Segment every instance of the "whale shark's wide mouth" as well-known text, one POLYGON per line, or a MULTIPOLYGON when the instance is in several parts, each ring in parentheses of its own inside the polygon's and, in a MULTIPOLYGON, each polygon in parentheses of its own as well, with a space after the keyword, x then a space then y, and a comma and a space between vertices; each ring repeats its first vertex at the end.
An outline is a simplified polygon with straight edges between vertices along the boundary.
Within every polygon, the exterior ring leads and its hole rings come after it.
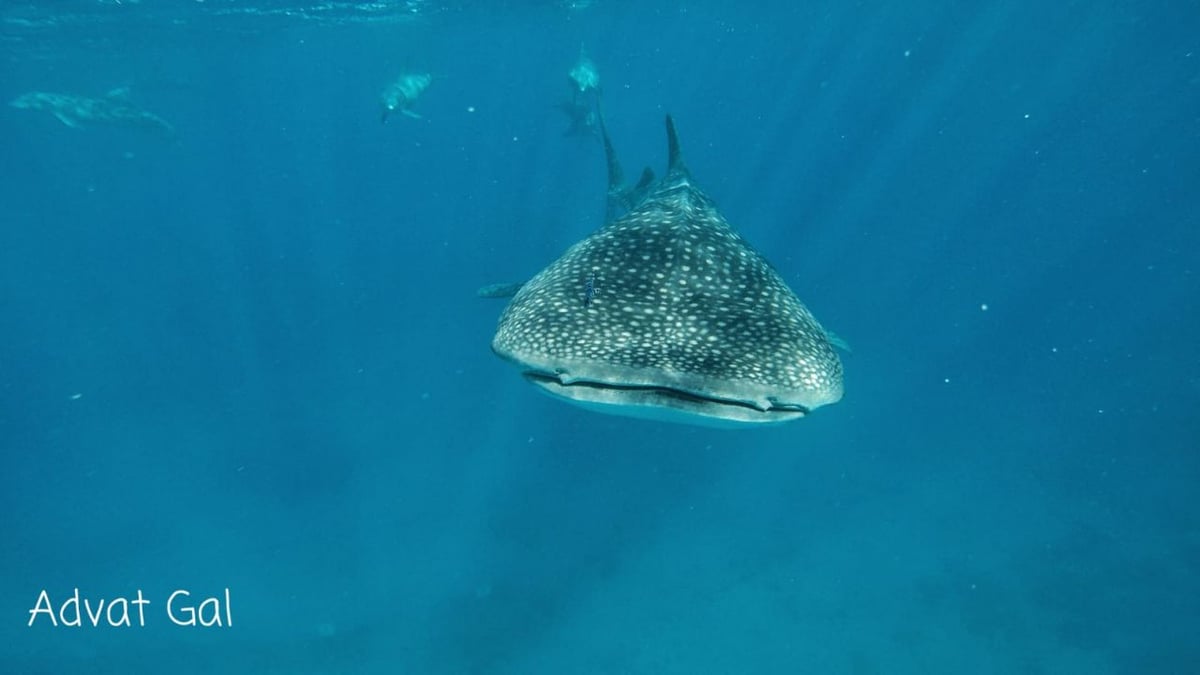
POLYGON ((699 392, 658 385, 596 381, 576 379, 565 381, 560 376, 527 369, 522 375, 547 393, 598 411, 621 415, 713 426, 741 426, 779 423, 806 416, 811 408, 799 404, 771 401, 765 406, 753 401, 714 396, 699 392))

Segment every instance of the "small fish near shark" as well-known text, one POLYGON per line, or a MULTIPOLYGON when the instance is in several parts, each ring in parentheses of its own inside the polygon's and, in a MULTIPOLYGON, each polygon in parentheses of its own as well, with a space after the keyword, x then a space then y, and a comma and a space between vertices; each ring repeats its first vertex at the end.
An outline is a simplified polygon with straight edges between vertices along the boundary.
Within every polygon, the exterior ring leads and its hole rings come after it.
POLYGON ((28 92, 12 100, 9 104, 14 108, 48 112, 68 127, 79 129, 93 123, 114 126, 149 129, 174 134, 174 127, 162 118, 139 107, 129 101, 129 88, 123 87, 110 91, 102 98, 93 98, 68 94, 45 92, 28 92))
POLYGON ((655 183, 649 172, 631 189, 612 184, 621 177, 606 133, 610 213, 623 211, 524 284, 499 284, 479 290, 485 298, 515 293, 502 315, 492 343, 494 353, 518 367, 526 379, 546 393, 593 410, 620 415, 720 427, 762 426, 797 419, 820 407, 839 401, 843 394, 843 369, 830 336, 772 267, 732 227, 695 183, 683 162, 673 119, 666 117, 669 157, 667 176, 655 183))

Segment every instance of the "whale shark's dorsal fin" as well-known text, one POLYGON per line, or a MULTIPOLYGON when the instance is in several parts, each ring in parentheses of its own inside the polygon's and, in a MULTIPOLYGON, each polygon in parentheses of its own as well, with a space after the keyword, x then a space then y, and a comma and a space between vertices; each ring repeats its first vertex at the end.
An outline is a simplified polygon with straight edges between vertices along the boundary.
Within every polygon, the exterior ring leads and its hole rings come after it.
POLYGON ((493 283, 479 288, 476 293, 478 298, 508 298, 514 296, 528 281, 520 282, 493 283))
POLYGON ((631 187, 626 184, 623 171, 607 131, 598 96, 596 102, 596 113, 597 123, 605 151, 608 181, 606 213, 606 222, 614 220, 636 206, 648 192, 656 179, 654 171, 649 167, 644 168, 637 183, 631 187))
MULTIPOLYGON (((624 173, 612 143, 605 124, 599 98, 596 100, 596 118, 604 147, 607 171, 607 181, 605 222, 609 222, 625 214, 641 198, 636 187, 633 191, 625 184, 624 173)), ((638 185, 639 189, 646 178, 644 172, 638 185)), ((654 177, 651 171, 650 180, 654 177)))
POLYGON ((689 175, 688 170, 682 159, 678 137, 674 121, 670 115, 666 115, 666 124, 668 139, 668 177, 676 177, 680 176, 685 177, 689 175))
POLYGON ((655 179, 654 171, 649 167, 645 167, 637 184, 636 184, 634 189, 635 193, 641 194, 651 186, 655 179))
POLYGON ((608 182, 608 190, 610 194, 619 189, 624 180, 623 172, 606 128, 603 115, 597 101, 597 120, 605 151, 608 182))

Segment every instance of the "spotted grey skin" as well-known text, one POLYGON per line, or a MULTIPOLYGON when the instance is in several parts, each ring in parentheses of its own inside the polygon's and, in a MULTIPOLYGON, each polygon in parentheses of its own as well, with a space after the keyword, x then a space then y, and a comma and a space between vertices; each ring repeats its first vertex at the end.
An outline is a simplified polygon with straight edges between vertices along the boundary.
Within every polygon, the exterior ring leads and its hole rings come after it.
POLYGON ((502 316, 491 347, 500 356, 516 364, 527 379, 548 393, 602 412, 716 426, 739 426, 775 423, 799 418, 816 408, 840 400, 843 388, 841 364, 824 330, 768 262, 734 231, 711 202, 693 183, 680 157, 673 122, 667 117, 670 163, 667 176, 625 215, 602 226, 520 288, 502 316))

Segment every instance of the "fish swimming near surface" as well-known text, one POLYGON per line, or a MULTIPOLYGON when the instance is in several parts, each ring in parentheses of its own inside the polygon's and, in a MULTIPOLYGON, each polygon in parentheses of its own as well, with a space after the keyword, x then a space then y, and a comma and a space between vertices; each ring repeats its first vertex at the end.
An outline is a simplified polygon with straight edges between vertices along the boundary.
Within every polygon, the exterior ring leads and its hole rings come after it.
POLYGON ((598 70, 592 60, 588 57, 585 47, 581 45, 579 57, 576 63, 568 72, 568 77, 572 84, 574 91, 581 94, 598 91, 600 87, 600 78, 598 70))
POLYGON ((432 81, 432 76, 427 73, 416 73, 414 74, 404 74, 385 88, 381 95, 382 112, 381 117, 381 122, 386 123, 391 113, 397 112, 413 118, 420 119, 420 115, 410 108, 428 87, 432 81))
POLYGON ((669 162, 666 176, 638 193, 628 191, 628 211, 606 223, 525 284, 519 286, 502 315, 491 345, 494 353, 518 366, 525 378, 546 393, 595 410, 622 415, 714 426, 753 426, 794 420, 843 397, 843 367, 825 330, 772 267, 730 225, 695 183, 682 160, 674 122, 667 116, 669 162))
POLYGON ((581 45, 578 62, 568 71, 569 98, 557 107, 568 117, 569 126, 563 135, 594 138, 600 135, 598 101, 600 93, 600 77, 595 65, 587 55, 585 48, 581 45))
POLYGON ((68 94, 45 92, 27 92, 11 101, 10 105, 15 108, 48 112, 68 127, 79 129, 91 123, 114 126, 149 129, 174 134, 173 126, 160 117, 141 108, 129 101, 129 88, 123 87, 110 91, 102 98, 93 98, 68 94))

